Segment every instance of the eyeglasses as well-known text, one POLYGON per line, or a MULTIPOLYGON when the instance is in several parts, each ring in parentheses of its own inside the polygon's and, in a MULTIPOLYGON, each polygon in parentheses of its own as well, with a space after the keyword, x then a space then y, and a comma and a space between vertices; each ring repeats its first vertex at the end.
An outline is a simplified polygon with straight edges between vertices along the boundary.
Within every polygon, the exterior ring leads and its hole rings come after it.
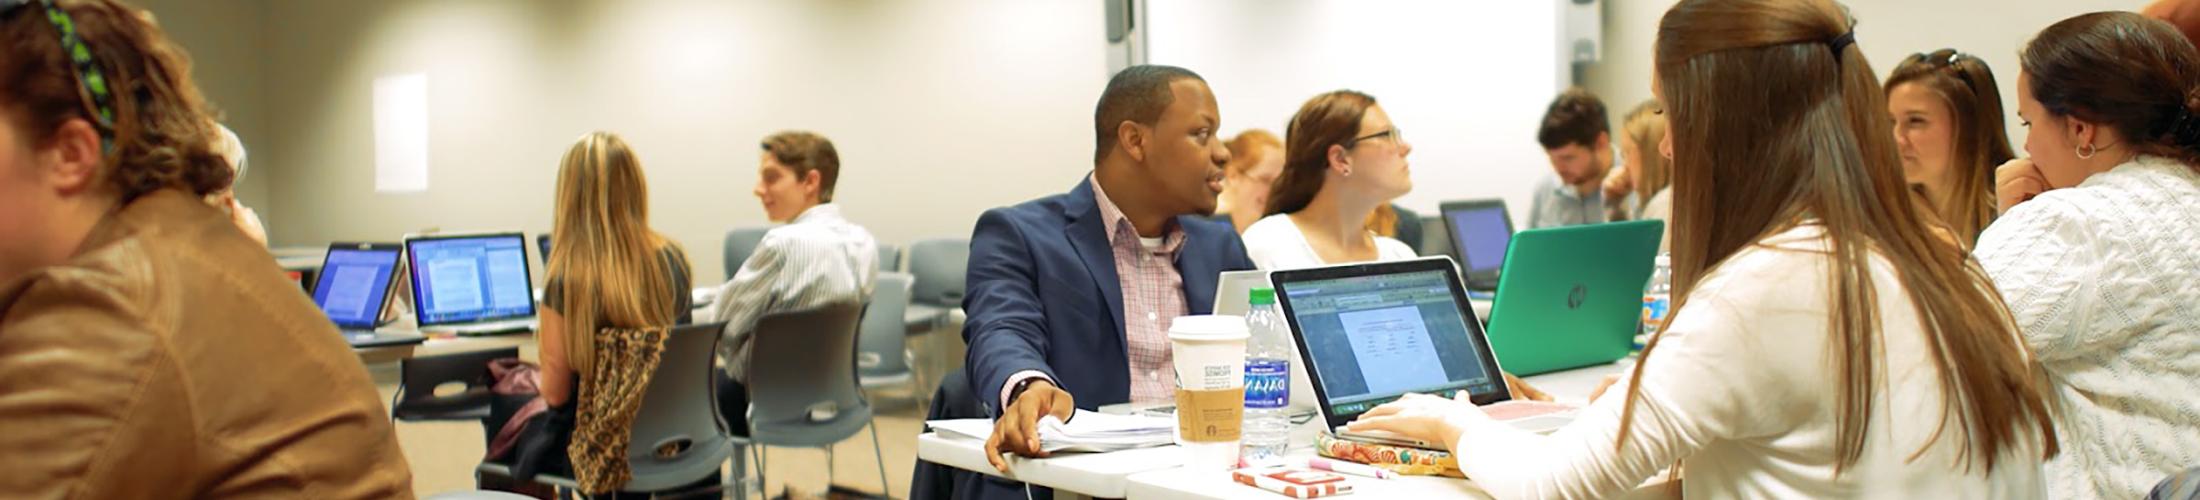
POLYGON ((104 141, 109 141, 114 122, 111 91, 103 70, 97 65, 90 48, 77 33, 73 21, 67 13, 50 0, 0 0, 0 15, 11 13, 16 9, 36 3, 43 7, 44 16, 57 32, 59 45, 69 58, 79 85, 80 97, 102 134, 104 141))
POLYGON ((1403 135, 1401 129, 1395 127, 1388 130, 1354 138, 1344 142, 1342 146, 1348 149, 1354 148, 1357 144, 1363 141, 1387 137, 1390 141, 1397 145, 1408 145, 1403 135))

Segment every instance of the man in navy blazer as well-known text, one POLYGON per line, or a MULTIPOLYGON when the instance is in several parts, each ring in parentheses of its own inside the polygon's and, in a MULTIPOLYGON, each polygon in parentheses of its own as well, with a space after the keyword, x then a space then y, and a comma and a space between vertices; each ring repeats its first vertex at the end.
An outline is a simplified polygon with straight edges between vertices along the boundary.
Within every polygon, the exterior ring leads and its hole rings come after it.
MULTIPOLYGON (((1068 420, 1075 409, 1127 402, 1138 392, 1151 401, 1169 380, 1165 359, 1167 313, 1208 314, 1220 272, 1255 268, 1231 225, 1204 219, 1214 211, 1229 153, 1218 136, 1219 112, 1205 80, 1188 70, 1165 66, 1135 66, 1113 76, 1095 111, 1096 155, 1094 172, 1065 193, 985 212, 973 232, 964 305, 970 391, 998 422, 987 447, 990 462, 1006 472, 1004 452, 1040 457, 1036 422, 1047 414, 1068 420)), ((994 496, 968 490, 964 496, 994 496)))

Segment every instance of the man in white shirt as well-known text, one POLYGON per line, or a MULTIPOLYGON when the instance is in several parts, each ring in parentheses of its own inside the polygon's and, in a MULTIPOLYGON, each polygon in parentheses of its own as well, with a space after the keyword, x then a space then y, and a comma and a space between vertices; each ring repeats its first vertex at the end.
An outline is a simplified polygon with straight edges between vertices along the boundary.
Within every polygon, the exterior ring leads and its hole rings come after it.
POLYGON ((1538 132, 1538 140, 1548 155, 1554 174, 1539 182, 1534 193, 1528 228, 1538 228, 1606 222, 1605 195, 1602 186, 1608 172, 1613 171, 1615 160, 1609 134, 1608 114, 1604 105, 1598 97, 1583 88, 1575 87, 1562 92, 1549 106, 1538 132))
POLYGON ((877 243, 869 232, 843 218, 837 205, 831 203, 839 169, 837 152, 829 140, 811 132, 791 131, 772 135, 762 140, 757 183, 753 190, 772 222, 786 224, 769 230, 730 281, 721 286, 714 301, 715 321, 725 321, 719 356, 731 380, 721 384, 719 401, 724 416, 737 434, 746 435, 748 363, 756 321, 767 314, 807 310, 830 304, 863 300, 872 289, 877 267, 877 243))

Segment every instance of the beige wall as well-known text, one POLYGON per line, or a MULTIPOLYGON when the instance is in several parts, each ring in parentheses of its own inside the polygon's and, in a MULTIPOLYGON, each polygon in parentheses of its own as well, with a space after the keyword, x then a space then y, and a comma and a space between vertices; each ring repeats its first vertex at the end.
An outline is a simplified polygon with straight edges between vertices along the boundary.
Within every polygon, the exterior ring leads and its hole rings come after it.
MULTIPOLYGON (((1099 2, 983 0, 924 2, 717 2, 678 0, 142 0, 195 56, 200 84, 251 148, 254 170, 239 188, 243 200, 263 211, 277 245, 319 245, 332 240, 393 240, 420 229, 546 231, 556 159, 576 136, 598 129, 622 133, 638 149, 651 177, 654 224, 689 247, 704 282, 720 279, 719 240, 726 229, 765 223, 751 195, 756 139, 775 130, 806 127, 836 139, 847 165, 838 194, 849 215, 891 244, 938 236, 965 237, 977 212, 1062 190, 1090 168, 1089 112, 1107 73, 1099 2), (374 193, 371 81, 378 76, 426 73, 430 89, 430 189, 423 193, 374 193)), ((1979 55, 1998 71, 2005 101, 2013 100, 2015 53, 2037 29, 2079 12, 2137 7, 2141 0, 1853 0, 1860 45, 1882 75, 1906 54, 1950 46, 1979 55)), ((1656 23, 1673 0, 1607 0, 1604 60, 1585 69, 1583 80, 1618 113, 1647 98, 1656 23)))
MULTIPOLYGON (((2143 0, 1851 0, 1844 2, 1857 20, 1856 41, 1875 70, 1884 77, 1907 55, 1952 47, 1980 57, 1995 71, 2007 115, 2006 124, 2012 143, 2022 155, 2023 133, 2015 117, 2017 53, 2034 34, 2054 22, 2083 13, 2106 10, 2134 10, 2148 3, 2143 0)), ((1604 25, 1605 59, 1585 71, 1585 85, 1605 98, 1614 110, 1624 110, 1651 97, 1649 83, 1653 73, 1653 49, 1658 21, 1676 0, 1606 0, 1604 25)))
POLYGON ((752 195, 757 139, 779 129, 818 130, 836 141, 845 164, 837 195, 847 214, 887 242, 901 244, 927 237, 965 237, 980 210, 1066 190, 1091 168, 1090 112, 1107 75, 1098 2, 812 2, 285 0, 271 2, 258 18, 266 39, 264 92, 255 93, 270 112, 268 136, 253 149, 255 163, 273 164, 269 221, 277 245, 317 245, 330 240, 392 240, 419 229, 547 231, 556 162, 573 140, 592 129, 619 132, 639 151, 651 182, 653 224, 688 247, 700 282, 721 280, 720 240, 727 229, 766 223, 752 195), (373 190, 372 80, 378 76, 423 72, 429 78, 431 177, 425 193, 385 194, 373 190))

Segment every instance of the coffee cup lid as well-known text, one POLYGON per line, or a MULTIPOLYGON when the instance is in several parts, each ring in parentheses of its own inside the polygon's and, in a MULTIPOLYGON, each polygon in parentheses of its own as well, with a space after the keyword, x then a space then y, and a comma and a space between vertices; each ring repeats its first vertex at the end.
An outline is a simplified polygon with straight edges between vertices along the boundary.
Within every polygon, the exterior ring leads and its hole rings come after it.
POLYGON ((1169 329, 1170 340, 1195 342, 1206 341, 1241 341, 1249 338, 1249 330, 1243 317, 1230 315, 1197 315, 1174 318, 1169 329))

